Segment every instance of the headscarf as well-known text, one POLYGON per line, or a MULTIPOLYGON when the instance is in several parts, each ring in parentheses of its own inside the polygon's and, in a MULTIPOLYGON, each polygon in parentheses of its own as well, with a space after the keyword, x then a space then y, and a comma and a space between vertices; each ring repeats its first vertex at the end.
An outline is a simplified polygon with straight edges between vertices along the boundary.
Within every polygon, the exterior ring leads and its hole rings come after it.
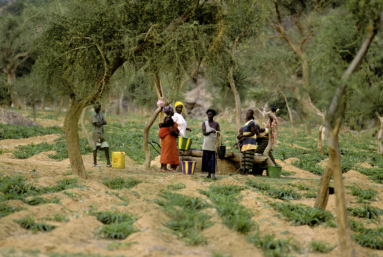
POLYGON ((170 106, 167 106, 163 108, 163 112, 166 113, 173 109, 173 107, 169 105, 170 106))
POLYGON ((174 107, 175 109, 179 106, 182 106, 183 108, 181 112, 182 113, 183 113, 184 107, 183 103, 179 101, 175 103, 174 107))

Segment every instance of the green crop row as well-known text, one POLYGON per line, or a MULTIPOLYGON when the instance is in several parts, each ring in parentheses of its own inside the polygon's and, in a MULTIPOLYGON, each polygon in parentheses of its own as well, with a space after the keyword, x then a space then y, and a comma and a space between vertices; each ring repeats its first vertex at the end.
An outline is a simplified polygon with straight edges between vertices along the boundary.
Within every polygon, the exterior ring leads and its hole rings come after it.
POLYGON ((9 139, 14 139, 27 138, 45 135, 52 134, 63 134, 63 129, 58 126, 44 127, 38 126, 34 126, 30 127, 14 125, 6 124, 0 124, 0 140, 9 139))

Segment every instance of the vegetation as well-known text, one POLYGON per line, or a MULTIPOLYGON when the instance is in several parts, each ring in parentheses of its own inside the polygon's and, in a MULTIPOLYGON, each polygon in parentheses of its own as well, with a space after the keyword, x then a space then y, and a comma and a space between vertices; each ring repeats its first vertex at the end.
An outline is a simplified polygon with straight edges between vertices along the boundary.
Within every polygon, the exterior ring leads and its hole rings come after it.
POLYGON ((353 196, 357 196, 359 202, 363 202, 365 200, 373 201, 374 199, 377 195, 377 191, 374 190, 369 188, 370 189, 363 189, 359 186, 358 185, 354 185, 354 186, 349 187, 353 196))
POLYGON ((319 241, 311 241, 309 246, 311 250, 311 251, 315 252, 326 253, 331 252, 334 248, 327 243, 319 241))
POLYGON ((206 238, 202 235, 201 231, 213 224, 210 220, 210 216, 201 211, 211 206, 200 198, 190 197, 164 190, 158 195, 168 201, 157 199, 154 201, 161 206, 166 214, 171 219, 164 225, 169 228, 180 238, 190 245, 203 245, 207 244, 206 238), (176 207, 180 207, 182 209, 174 208, 176 207))
POLYGON ((17 223, 21 225, 20 226, 26 229, 30 230, 35 233, 39 231, 47 232, 51 231, 56 228, 56 226, 43 223, 36 223, 33 216, 29 216, 19 220, 13 220, 17 223))
POLYGON ((178 190, 186 188, 186 185, 182 183, 177 183, 179 184, 169 185, 166 187, 170 190, 178 190))
POLYGON ((1 124, 0 122, 0 140, 9 139, 14 139, 27 138, 46 135, 51 134, 61 134, 63 133, 62 129, 58 126, 45 127, 39 126, 28 127, 8 124, 1 124))
POLYGON ((122 177, 116 177, 118 178, 111 179, 109 180, 108 178, 104 179, 103 184, 110 188, 111 189, 121 189, 125 188, 130 189, 143 182, 130 177, 126 179, 125 179, 122 177))
POLYGON ((366 204, 362 207, 350 208, 352 207, 347 208, 347 209, 349 213, 350 214, 357 217, 369 219, 376 219, 380 217, 383 213, 383 210, 370 206, 372 205, 366 204))
POLYGON ((276 239, 273 235, 269 234, 262 236, 261 237, 260 233, 257 233, 252 235, 247 238, 249 242, 253 244, 257 247, 262 249, 266 251, 264 252, 265 256, 280 257, 285 256, 292 251, 298 252, 299 254, 300 250, 300 248, 297 244, 290 242, 292 241, 291 237, 290 239, 276 239))
POLYGON ((287 221, 291 221, 291 224, 298 226, 303 225, 307 225, 311 227, 318 225, 324 224, 328 223, 331 227, 334 218, 332 214, 324 210, 314 208, 301 204, 297 204, 295 205, 291 203, 269 203, 275 210, 279 212, 285 217, 287 221))
POLYGON ((0 218, 4 217, 18 211, 23 210, 23 208, 21 208, 10 206, 4 203, 5 202, 0 202, 0 218))
POLYGON ((233 229, 238 232, 245 234, 251 231, 257 227, 257 224, 250 218, 254 215, 250 210, 246 208, 242 205, 239 202, 241 198, 239 195, 239 193, 246 188, 242 186, 229 185, 225 186, 216 186, 212 185, 214 186, 210 186, 208 191, 199 190, 199 192, 209 197, 209 198, 214 204, 218 212, 219 216, 223 219, 223 223, 231 229, 233 229))

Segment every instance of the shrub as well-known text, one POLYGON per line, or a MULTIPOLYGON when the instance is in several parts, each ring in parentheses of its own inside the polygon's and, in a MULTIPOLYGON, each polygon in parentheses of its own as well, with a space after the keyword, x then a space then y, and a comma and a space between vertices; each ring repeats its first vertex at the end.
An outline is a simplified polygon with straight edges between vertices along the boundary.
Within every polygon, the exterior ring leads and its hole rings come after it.
POLYGON ((331 246, 327 243, 319 241, 311 241, 309 247, 312 252, 316 252, 325 253, 331 252, 334 248, 335 247, 331 246))
POLYGON ((94 217, 95 215, 97 219, 104 224, 119 223, 127 223, 132 224, 136 221, 135 220, 131 214, 125 212, 125 213, 118 212, 104 211, 99 211, 101 212, 97 212, 93 213, 94 217))
POLYGON ((166 187, 170 190, 178 190, 186 188, 186 185, 182 183, 177 183, 179 184, 169 185, 166 187))
POLYGON ((96 234, 104 238, 113 239, 124 239, 131 234, 136 232, 138 231, 133 225, 128 222, 124 222, 120 223, 112 223, 108 225, 105 225, 96 229, 96 234))
POLYGON ((291 243, 291 239, 275 239, 274 235, 269 234, 264 236, 262 236, 258 233, 248 237, 247 240, 255 246, 264 250, 265 250, 265 256, 280 257, 285 256, 293 250, 298 253, 300 250, 299 246, 293 243, 291 243))
POLYGON ((29 216, 19 220, 13 220, 17 223, 21 225, 20 226, 24 228, 33 231, 31 232, 43 231, 47 232, 51 231, 56 228, 56 226, 43 223, 36 223, 33 216, 29 216))
POLYGON ((106 179, 103 182, 103 184, 112 189, 121 189, 125 188, 130 189, 143 182, 142 181, 132 178, 128 177, 130 178, 125 179, 121 177, 116 177, 118 178, 110 179, 112 180, 106 179))
POLYGON ((332 214, 324 210, 319 209, 310 207, 302 204, 296 204, 296 205, 289 203, 271 203, 270 205, 277 211, 281 212, 284 217, 285 217, 287 221, 291 221, 292 224, 297 226, 302 225, 307 225, 311 227, 322 224, 326 223, 333 220, 334 218, 332 214))
POLYGON ((362 207, 352 208, 351 207, 347 208, 347 209, 349 213, 350 214, 357 217, 371 219, 375 219, 379 218, 382 214, 382 210, 378 208, 375 208, 368 204, 367 204, 362 207))

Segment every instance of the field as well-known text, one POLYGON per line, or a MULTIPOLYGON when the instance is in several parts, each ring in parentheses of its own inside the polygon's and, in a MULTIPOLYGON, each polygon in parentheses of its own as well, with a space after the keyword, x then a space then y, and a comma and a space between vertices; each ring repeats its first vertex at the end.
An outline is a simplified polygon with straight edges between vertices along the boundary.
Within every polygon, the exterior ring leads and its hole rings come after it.
MULTIPOLYGON (((124 151, 127 155, 126 168, 121 170, 106 168, 104 153, 99 153, 100 168, 93 168, 91 151, 81 130, 80 144, 88 179, 80 179, 71 173, 62 126, 63 116, 55 117, 49 110, 39 114, 37 120, 44 128, 29 129, 0 125, 0 253, 4 256, 168 256, 242 257, 247 256, 340 256, 335 214, 335 195, 331 195, 325 212, 313 208, 319 181, 328 160, 327 151, 322 157, 316 148, 317 133, 308 136, 303 127, 297 126, 298 138, 294 138, 287 125, 280 126, 274 155, 283 169, 283 176, 279 179, 270 179, 266 177, 245 177, 235 174, 219 176, 217 181, 206 179, 201 172, 189 177, 178 173, 165 174, 160 172, 156 150, 151 146, 153 164, 150 170, 143 169, 142 132, 146 120, 131 114, 122 129, 117 116, 107 114, 106 136, 112 151, 124 151)), ((383 157, 376 153, 377 143, 370 133, 348 133, 340 134, 343 171, 350 225, 358 256, 383 256, 383 229, 381 225, 383 210, 381 200, 383 196, 383 157)), ((234 124, 219 120, 224 137, 224 143, 229 149, 235 142, 234 124)), ((202 144, 201 121, 187 120, 192 130, 193 147, 200 148, 202 144)), ((150 134, 150 141, 158 141, 158 128, 154 125, 150 134)))

